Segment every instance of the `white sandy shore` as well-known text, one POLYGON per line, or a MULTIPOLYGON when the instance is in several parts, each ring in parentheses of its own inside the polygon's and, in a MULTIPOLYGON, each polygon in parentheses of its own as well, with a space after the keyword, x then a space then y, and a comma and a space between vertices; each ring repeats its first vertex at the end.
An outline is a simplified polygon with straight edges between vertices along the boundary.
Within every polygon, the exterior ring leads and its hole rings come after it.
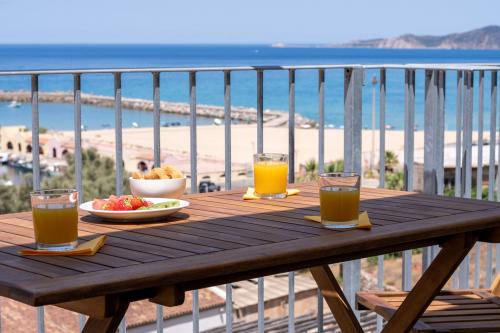
MULTIPOLYGON (((225 147, 223 126, 199 126, 197 130, 199 173, 221 172, 224 170, 224 157, 225 147)), ((189 171, 189 163, 190 141, 189 127, 161 128, 161 143, 162 155, 165 163, 175 163, 185 171, 189 171)), ((123 129, 123 141, 125 165, 128 170, 134 170, 139 160, 152 160, 153 140, 153 132, 152 128, 123 129)), ((256 125, 232 125, 232 157, 233 169, 243 169, 251 167, 252 155, 256 150, 256 125)), ((309 160, 318 158, 318 130, 296 128, 295 136, 296 171, 301 164, 309 160)), ((112 129, 103 129, 83 132, 83 141, 85 147, 94 146, 98 147, 103 154, 114 156, 114 144, 115 134, 112 129)), ((288 152, 288 127, 265 127, 264 132, 264 152, 288 152)), ((344 143, 343 130, 339 129, 325 129, 325 161, 331 161, 343 158, 343 147, 344 143)), ((396 151, 401 161, 403 157, 404 143, 404 131, 386 131, 386 150, 396 151)), ((370 159, 372 143, 372 131, 363 129, 362 139, 363 165, 368 167, 370 159)), ((424 144, 424 131, 416 131, 415 136, 415 148, 417 152, 423 150, 424 144)), ((456 135, 454 131, 446 131, 445 136, 445 144, 455 144, 456 135)), ((378 163, 379 132, 375 130, 375 163, 378 163)), ((64 132, 64 136, 73 137, 73 132, 64 132)), ((488 136, 485 132, 485 140, 488 140, 488 136)))

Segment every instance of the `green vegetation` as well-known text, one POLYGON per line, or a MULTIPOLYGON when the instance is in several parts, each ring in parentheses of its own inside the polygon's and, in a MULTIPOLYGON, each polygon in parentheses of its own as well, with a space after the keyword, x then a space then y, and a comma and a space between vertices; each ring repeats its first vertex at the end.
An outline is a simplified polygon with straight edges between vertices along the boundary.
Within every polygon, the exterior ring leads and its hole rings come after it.
MULTIPOLYGON (((384 254, 384 260, 401 258, 402 256, 402 252, 394 252, 392 253, 384 254)), ((377 265, 378 259, 378 257, 377 256, 373 256, 367 258, 368 263, 373 265, 377 265)), ((422 248, 412 249, 412 255, 421 254, 422 252, 422 248)))
POLYGON ((404 188, 404 177, 403 172, 397 171, 399 172, 387 172, 385 175, 385 187, 389 189, 399 190, 403 190, 404 188))
MULTIPOLYGON (((454 186, 448 186, 444 188, 444 193, 442 193, 446 196, 453 197, 455 196, 455 192, 454 186)), ((482 200, 488 200, 488 188, 483 186, 482 190, 482 194, 481 196, 482 200)), ((477 194, 477 187, 473 186, 471 190, 471 198, 475 199, 477 194)), ((497 195, 495 191, 494 195, 494 199, 493 200, 497 201, 497 195)))
MULTIPOLYGON (((305 175, 297 177, 296 182, 303 182, 316 180, 318 177, 318 162, 314 159, 310 159, 312 160, 307 161, 304 167, 305 171, 305 175)), ((344 160, 336 160, 325 164, 324 168, 324 172, 340 172, 344 171, 344 160)))
POLYGON ((386 171, 393 172, 397 167, 399 165, 399 161, 396 154, 394 152, 390 151, 386 151, 385 154, 385 169, 386 171))
POLYGON ((26 175, 23 180, 22 184, 15 186, 10 186, 0 185, 0 214, 17 212, 30 210, 31 209, 29 193, 32 189, 32 175, 26 175))
MULTIPOLYGON (((82 151, 82 161, 83 167, 82 171, 83 187, 83 200, 87 201, 97 197, 103 198, 116 193, 114 162, 111 158, 101 156, 95 148, 82 151)), ((0 214, 31 210, 29 193, 32 189, 32 176, 29 174, 25 176, 22 184, 17 186, 0 186, 0 214)), ((41 185, 41 189, 66 188, 75 188, 76 184, 75 175, 75 161, 73 155, 67 153, 66 158, 68 167, 62 175, 44 179, 41 185)), ((123 178, 123 187, 124 191, 128 191, 128 176, 126 173, 123 178)))

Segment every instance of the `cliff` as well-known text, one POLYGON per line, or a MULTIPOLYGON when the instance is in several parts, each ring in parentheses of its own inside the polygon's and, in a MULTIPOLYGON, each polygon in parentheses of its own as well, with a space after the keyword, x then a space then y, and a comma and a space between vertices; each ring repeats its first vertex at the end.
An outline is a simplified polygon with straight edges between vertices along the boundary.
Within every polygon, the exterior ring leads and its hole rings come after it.
MULTIPOLYGON (((420 36, 412 34, 407 34, 391 38, 381 38, 366 40, 361 40, 338 44, 307 45, 310 47, 352 48, 377 48, 400 49, 484 49, 496 50, 500 49, 500 26, 487 26, 482 28, 460 33, 455 33, 442 36, 432 36, 428 35, 420 36)), ((303 47, 306 45, 285 45, 280 43, 272 46, 277 47, 303 47)))

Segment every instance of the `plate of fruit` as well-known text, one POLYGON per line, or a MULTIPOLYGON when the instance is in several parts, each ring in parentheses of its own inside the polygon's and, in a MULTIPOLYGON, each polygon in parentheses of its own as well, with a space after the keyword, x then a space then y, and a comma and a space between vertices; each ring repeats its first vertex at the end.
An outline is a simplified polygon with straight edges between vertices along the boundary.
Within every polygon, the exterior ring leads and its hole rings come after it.
POLYGON ((106 199, 96 199, 81 204, 79 208, 91 214, 107 220, 118 220, 126 222, 133 220, 145 220, 161 218, 172 214, 190 205, 187 201, 178 199, 158 198, 148 198, 130 195, 116 196, 112 195, 106 199))

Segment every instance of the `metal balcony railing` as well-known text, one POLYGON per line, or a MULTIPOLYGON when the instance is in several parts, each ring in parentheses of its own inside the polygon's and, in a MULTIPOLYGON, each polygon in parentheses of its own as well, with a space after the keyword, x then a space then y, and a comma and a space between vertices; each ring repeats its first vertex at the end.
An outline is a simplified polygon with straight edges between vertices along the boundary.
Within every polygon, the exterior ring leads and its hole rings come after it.
MULTIPOLYGON (((482 185, 485 73, 490 77, 490 107, 488 191, 488 200, 494 200, 495 192, 500 195, 500 183, 496 182, 497 106, 497 72, 500 68, 500 64, 418 64, 396 65, 351 65, 205 67, 173 68, 134 68, 0 71, 0 76, 31 76, 33 183, 33 189, 40 189, 39 131, 39 77, 52 74, 71 75, 74 79, 74 124, 76 179, 76 189, 82 192, 81 87, 81 77, 105 73, 114 75, 115 147, 116 161, 122 160, 122 73, 151 73, 154 108, 154 165, 160 166, 160 74, 170 72, 187 73, 189 77, 191 192, 197 191, 197 72, 223 72, 224 86, 225 189, 231 189, 231 76, 233 72, 250 71, 256 73, 257 137, 257 152, 263 152, 264 136, 264 72, 269 71, 288 71, 288 125, 289 181, 293 183, 295 175, 295 106, 296 72, 304 70, 318 71, 318 160, 319 172, 323 171, 325 160, 325 71, 343 71, 344 95, 344 157, 345 169, 362 173, 362 120, 364 75, 366 71, 378 71, 379 105, 380 157, 385 156, 387 75, 394 71, 404 71, 404 136, 404 189, 413 191, 416 78, 418 72, 423 72, 424 116, 424 192, 441 195, 444 191, 444 145, 446 86, 447 73, 453 72, 456 76, 456 141, 455 196, 470 198, 472 194, 472 163, 474 96, 478 97, 477 112, 478 152, 476 186, 480 189, 482 185), (475 76, 479 81, 476 93, 474 85, 475 76)), ((360 287, 360 260, 343 263, 343 287, 349 301, 353 304, 355 293, 360 287)), ((496 264, 493 263, 493 247, 488 243, 486 250, 486 286, 491 283, 493 272, 500 272, 500 246, 496 245, 496 264)), ((467 288, 469 284, 471 258, 467 257, 459 268, 452 281, 454 287, 467 288)), ((412 251, 404 251, 402 263, 402 289, 409 290, 412 285, 412 251)), ((288 274, 289 288, 289 303, 288 332, 295 332, 294 301, 294 271, 288 274)), ((264 278, 258 278, 258 332, 264 332, 264 278)), ((226 331, 231 332, 233 323, 232 316, 231 284, 226 285, 226 331)), ((198 292, 193 291, 193 332, 199 332, 199 313, 198 292)), ((480 248, 478 244, 474 259, 476 269, 472 273, 474 287, 479 287, 480 269, 480 248)), ((437 247, 423 249, 423 269, 425 270, 438 251, 437 247)), ((116 162, 116 183, 117 195, 122 193, 123 164, 116 162)), ((378 256, 378 288, 384 288, 384 256, 378 256)), ((379 166, 380 172, 379 187, 385 187, 385 158, 380 158, 379 166)), ((44 333, 44 308, 38 308, 38 333, 44 333)), ((157 331, 163 332, 162 306, 157 306, 157 331)), ((323 332, 323 316, 317 315, 317 332, 323 332)), ((318 313, 323 314, 323 300, 318 292, 318 313)), ((126 332, 124 321, 120 327, 120 332, 126 332)), ((378 317, 377 328, 381 328, 382 320, 378 317)), ((481 200, 481 191, 477 191, 477 198, 481 200)), ((85 318, 81 316, 80 325, 84 324, 85 318)))

